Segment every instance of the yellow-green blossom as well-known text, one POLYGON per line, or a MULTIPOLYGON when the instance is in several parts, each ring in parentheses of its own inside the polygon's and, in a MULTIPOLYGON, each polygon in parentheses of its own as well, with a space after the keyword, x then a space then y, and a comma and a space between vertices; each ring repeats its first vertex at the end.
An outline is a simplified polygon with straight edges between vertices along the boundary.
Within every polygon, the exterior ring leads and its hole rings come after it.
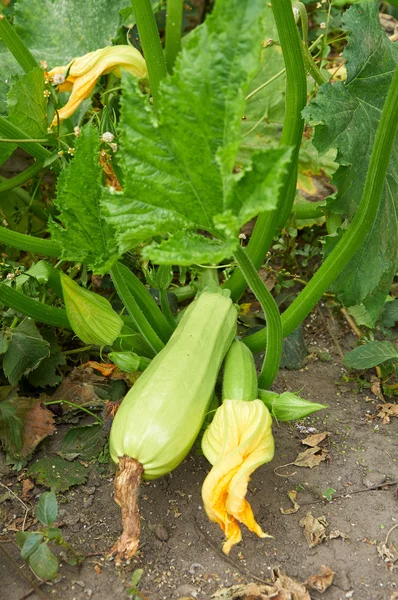
POLYGON ((145 77, 147 73, 145 60, 138 50, 130 46, 122 45, 103 48, 74 59, 67 66, 57 66, 45 75, 56 86, 60 92, 72 92, 66 105, 60 109, 53 119, 52 126, 69 117, 74 113, 83 100, 89 97, 93 91, 98 78, 103 75, 111 72, 121 78, 121 68, 140 78, 145 77))
POLYGON ((252 509, 245 497, 251 474, 261 465, 272 460, 274 453, 274 442, 272 432, 272 419, 266 406, 259 399, 248 402, 240 400, 224 400, 223 404, 217 409, 214 419, 203 436, 202 445, 203 452, 213 467, 203 483, 202 496, 206 512, 210 520, 218 523, 225 533, 226 539, 222 549, 227 555, 232 547, 240 541, 242 536, 239 523, 243 523, 260 537, 269 537, 256 522, 252 509))

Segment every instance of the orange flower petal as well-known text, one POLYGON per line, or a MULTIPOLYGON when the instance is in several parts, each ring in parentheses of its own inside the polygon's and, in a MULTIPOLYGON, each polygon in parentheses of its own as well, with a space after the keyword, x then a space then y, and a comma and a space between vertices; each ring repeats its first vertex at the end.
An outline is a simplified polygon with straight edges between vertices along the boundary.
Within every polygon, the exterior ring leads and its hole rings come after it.
POLYGON ((202 496, 206 512, 210 520, 219 524, 227 539, 222 549, 227 555, 232 547, 241 540, 240 522, 260 537, 269 537, 262 530, 256 521, 250 504, 245 498, 251 473, 261 465, 272 460, 274 452, 274 443, 272 433, 272 419, 266 406, 259 400, 248 402, 237 400, 225 400, 216 412, 213 421, 205 433, 202 442, 203 452, 213 466, 202 487, 202 496))
POLYGON ((70 117, 76 110, 83 100, 90 96, 99 77, 104 74, 114 72, 117 76, 121 76, 121 67, 138 77, 144 77, 147 73, 145 60, 138 50, 130 46, 115 46, 100 49, 73 60, 69 65, 56 67, 47 74, 56 84, 59 78, 68 73, 66 80, 59 83, 58 91, 71 91, 70 97, 66 105, 60 109, 53 119, 52 126, 70 117))

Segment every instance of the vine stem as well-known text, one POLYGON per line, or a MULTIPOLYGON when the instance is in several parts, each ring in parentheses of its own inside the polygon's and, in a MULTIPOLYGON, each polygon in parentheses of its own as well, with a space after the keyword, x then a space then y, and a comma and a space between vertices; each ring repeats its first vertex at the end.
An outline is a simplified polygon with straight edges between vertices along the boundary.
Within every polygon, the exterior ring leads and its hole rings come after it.
POLYGON ((147 66, 150 85, 154 103, 156 105, 159 99, 159 89, 160 81, 166 76, 167 72, 166 65, 158 31, 150 0, 131 0, 132 5, 143 50, 147 66))
POLYGON ((265 314, 267 325, 267 349, 261 372, 258 380, 259 386, 264 389, 268 389, 272 384, 277 374, 279 368, 282 352, 282 326, 279 311, 274 299, 271 294, 262 281, 255 267, 248 256, 242 248, 239 246, 234 256, 246 280, 262 307, 265 314))
POLYGON ((62 250, 58 243, 52 240, 39 238, 33 236, 10 230, 5 227, 0 226, 0 242, 17 249, 23 251, 41 254, 48 256, 58 257, 62 254, 62 250))
POLYGON ((173 69, 176 58, 181 46, 181 37, 183 13, 183 0, 167 0, 166 15, 166 29, 165 52, 165 58, 168 71, 171 73, 173 69))
MULTIPOLYGON (((259 269, 271 245, 276 229, 283 226, 290 214, 295 196, 297 176, 297 164, 303 129, 303 122, 301 113, 306 104, 306 74, 303 61, 301 42, 294 19, 291 0, 273 0, 272 6, 286 68, 286 94, 285 117, 280 146, 294 146, 291 167, 283 178, 276 209, 265 212, 259 215, 246 251, 254 266, 259 269)), ((241 296, 246 286, 245 278, 238 268, 223 286, 230 289, 232 298, 236 300, 241 296)))
POLYGON ((0 14, 0 37, 13 55, 25 73, 28 73, 37 67, 38 67, 38 63, 33 56, 12 25, 8 21, 4 15, 0 14))
MULTIPOLYGON (((377 130, 368 169, 362 196, 358 209, 351 223, 336 246, 306 286, 282 315, 283 335, 288 336, 303 321, 333 282, 360 248, 372 226, 378 211, 398 122, 398 68, 397 66, 390 86, 377 130)), ((244 339, 247 346, 253 351, 262 351, 267 345, 267 333, 263 330, 244 339)))
POLYGON ((37 161, 25 170, 13 177, 5 180, 1 180, 0 185, 0 192, 4 192, 19 186, 27 182, 42 170, 43 166, 43 162, 37 161))

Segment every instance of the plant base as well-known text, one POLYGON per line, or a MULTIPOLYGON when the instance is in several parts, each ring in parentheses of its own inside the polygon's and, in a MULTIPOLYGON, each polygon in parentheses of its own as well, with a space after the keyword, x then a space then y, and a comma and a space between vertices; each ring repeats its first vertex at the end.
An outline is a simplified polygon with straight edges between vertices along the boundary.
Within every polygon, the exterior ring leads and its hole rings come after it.
POLYGON ((123 531, 121 536, 111 550, 110 555, 115 557, 115 561, 117 565, 135 555, 138 548, 140 533, 140 518, 138 504, 138 492, 141 479, 144 469, 141 463, 127 456, 124 456, 119 459, 119 466, 118 473, 114 481, 114 498, 117 504, 121 507, 123 531))

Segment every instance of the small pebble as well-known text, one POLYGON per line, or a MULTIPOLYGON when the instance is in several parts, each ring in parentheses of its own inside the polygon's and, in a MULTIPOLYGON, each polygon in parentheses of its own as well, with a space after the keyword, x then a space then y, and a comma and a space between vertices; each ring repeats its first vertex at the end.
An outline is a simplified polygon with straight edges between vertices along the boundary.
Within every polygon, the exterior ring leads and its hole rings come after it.
POLYGON ((84 499, 83 506, 85 508, 89 508, 93 504, 94 498, 93 496, 89 496, 85 501, 84 499))
POLYGON ((166 528, 162 525, 158 525, 155 530, 155 534, 158 539, 164 542, 168 541, 169 537, 169 534, 166 528))
POLYGON ((376 472, 371 472, 364 477, 362 481, 363 485, 364 485, 368 488, 369 488, 383 484, 386 480, 386 474, 384 474, 376 472))

